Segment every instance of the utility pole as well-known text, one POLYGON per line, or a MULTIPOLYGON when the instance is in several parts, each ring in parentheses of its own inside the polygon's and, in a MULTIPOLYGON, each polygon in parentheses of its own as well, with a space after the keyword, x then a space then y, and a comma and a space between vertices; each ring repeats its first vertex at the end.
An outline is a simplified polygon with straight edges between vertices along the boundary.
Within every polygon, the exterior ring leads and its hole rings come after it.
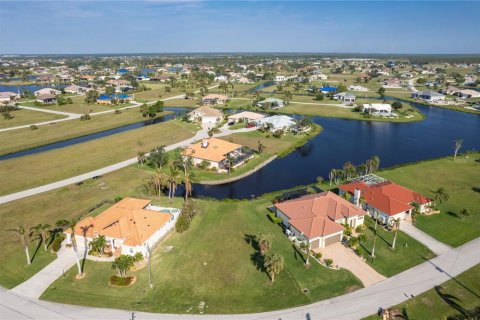
POLYGON ((148 260, 148 266, 149 282, 149 287, 152 288, 153 288, 153 285, 151 271, 151 253, 150 248, 148 242, 147 244, 148 260))
POLYGON ((375 258, 375 248, 377 233, 377 222, 378 224, 377 216, 375 216, 375 221, 374 236, 372 252, 371 256, 373 257, 371 258, 375 258))

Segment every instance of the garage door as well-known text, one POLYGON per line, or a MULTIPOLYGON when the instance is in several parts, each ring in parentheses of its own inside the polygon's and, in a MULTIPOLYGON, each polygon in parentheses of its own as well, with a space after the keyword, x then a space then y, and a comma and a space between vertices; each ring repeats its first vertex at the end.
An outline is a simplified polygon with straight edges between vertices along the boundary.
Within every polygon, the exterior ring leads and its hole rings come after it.
POLYGON ((320 239, 317 239, 312 241, 311 240, 310 245, 311 249, 316 249, 320 247, 320 239))
POLYGON ((325 239, 325 246, 326 246, 330 245, 334 243, 340 242, 341 238, 341 234, 339 234, 326 238, 325 239))

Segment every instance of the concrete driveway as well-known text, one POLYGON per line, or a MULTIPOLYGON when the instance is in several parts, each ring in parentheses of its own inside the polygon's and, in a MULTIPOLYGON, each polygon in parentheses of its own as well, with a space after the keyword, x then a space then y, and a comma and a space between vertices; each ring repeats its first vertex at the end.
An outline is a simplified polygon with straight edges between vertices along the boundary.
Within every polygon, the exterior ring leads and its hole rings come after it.
POLYGON ((364 286, 367 287, 382 281, 386 279, 386 277, 380 274, 371 267, 353 252, 353 250, 344 246, 340 243, 335 243, 323 249, 318 250, 322 253, 322 259, 329 258, 333 260, 333 265, 336 266, 337 265, 341 268, 347 269, 353 273, 356 277, 360 279, 364 286))

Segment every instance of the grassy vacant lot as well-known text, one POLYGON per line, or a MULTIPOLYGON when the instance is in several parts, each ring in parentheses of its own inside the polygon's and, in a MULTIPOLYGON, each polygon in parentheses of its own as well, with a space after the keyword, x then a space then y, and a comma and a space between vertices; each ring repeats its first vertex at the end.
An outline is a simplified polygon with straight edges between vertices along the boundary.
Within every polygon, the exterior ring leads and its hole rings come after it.
MULTIPOLYGON (((128 193, 133 194, 148 173, 134 166, 131 166, 116 172, 108 174, 97 180, 88 180, 80 185, 73 185, 12 202, 0 205, 0 223, 3 227, 0 231, 0 239, 2 251, 0 258, 0 285, 10 289, 29 278, 54 259, 54 255, 44 251, 43 246, 39 249, 31 265, 27 267, 24 252, 16 235, 5 230, 15 228, 19 225, 23 225, 27 229, 39 223, 54 225, 59 219, 70 219, 85 214, 86 210, 106 200, 113 200, 115 196, 123 196, 128 193)), ((37 242, 29 243, 31 256, 35 251, 37 242)))
MULTIPOLYGON (((0 154, 4 154, 11 153, 32 148, 89 134, 106 130, 141 121, 146 120, 140 113, 138 108, 126 110, 122 110, 121 114, 110 113, 96 116, 87 121, 81 121, 77 119, 42 126, 38 126, 38 130, 32 130, 28 128, 4 132, 0 132, 0 138, 3 142, 0 145, 0 154)), ((159 117, 172 113, 167 111, 158 115, 159 117)), ((47 113, 35 112, 41 114, 47 113)))
POLYGON ((30 111, 30 110, 21 109, 9 113, 13 116, 13 119, 6 120, 3 116, 0 119, 0 128, 6 128, 37 123, 59 119, 66 118, 66 116, 61 115, 42 112, 30 111))
POLYGON ((0 186, 0 194, 5 194, 53 182, 107 166, 137 156, 138 151, 146 152, 157 146, 167 145, 187 139, 194 135, 195 129, 193 125, 174 120, 140 128, 68 147, 67 147, 28 156, 1 161, 0 174, 3 182, 0 186))
POLYGON ((349 272, 345 270, 336 271, 327 269, 314 262, 309 270, 303 267, 303 258, 296 252, 291 243, 282 233, 281 229, 268 220, 266 207, 271 204, 268 200, 225 202, 206 200, 196 200, 203 213, 195 219, 190 229, 182 234, 174 234, 167 240, 158 246, 154 252, 152 266, 154 287, 151 291, 148 287, 148 274, 146 268, 133 273, 139 279, 131 288, 110 288, 107 283, 109 276, 114 274, 110 263, 97 263, 87 262, 85 271, 88 275, 81 281, 74 280, 75 269, 70 269, 65 278, 60 278, 43 294, 42 299, 78 304, 171 313, 200 313, 199 303, 205 302, 204 313, 240 313, 265 311, 305 304, 345 293, 361 287, 361 283, 349 272), (285 259, 285 268, 272 283, 263 269, 263 261, 248 239, 259 232, 270 233, 272 240, 272 250, 279 252, 285 259), (164 250, 166 246, 173 246, 172 250, 168 252, 164 250), (309 294, 301 293, 303 288, 308 288, 309 294))
POLYGON ((398 231, 395 249, 393 251, 391 247, 393 243, 394 235, 393 231, 387 231, 380 226, 377 226, 377 236, 375 252, 375 260, 370 257, 373 245, 374 231, 374 222, 370 217, 366 217, 366 227, 364 233, 367 239, 360 244, 359 249, 367 259, 367 263, 373 267, 378 272, 387 277, 390 277, 423 262, 427 259, 431 259, 435 256, 428 248, 401 231, 398 231))
POLYGON ((445 188, 450 197, 449 201, 438 205, 441 213, 429 216, 418 216, 416 226, 440 241, 453 246, 458 246, 480 236, 480 154, 476 153, 469 160, 460 155, 455 162, 452 157, 448 157, 381 171, 378 175, 410 188, 427 196, 433 197, 433 191, 440 187, 445 188), (464 208, 470 209, 471 214, 467 217, 461 218, 459 212, 464 208))
MULTIPOLYGON (((391 308, 402 310, 407 319, 446 319, 447 317, 460 314, 459 308, 467 309, 471 309, 480 305, 480 281, 478 281, 480 274, 480 265, 477 265, 452 279, 433 289, 429 290, 422 294, 412 299, 391 308)), ((372 320, 381 319, 378 315, 373 315, 364 319, 372 320)))
MULTIPOLYGON (((118 107, 124 107, 130 105, 127 103, 116 106, 112 106, 95 104, 87 104, 85 101, 85 96, 70 96, 74 104, 56 105, 57 104, 51 105, 45 105, 38 108, 41 108, 58 111, 68 112, 81 114, 90 113, 114 109, 118 107)), ((34 102, 29 102, 21 104, 27 106, 37 107, 34 102)))

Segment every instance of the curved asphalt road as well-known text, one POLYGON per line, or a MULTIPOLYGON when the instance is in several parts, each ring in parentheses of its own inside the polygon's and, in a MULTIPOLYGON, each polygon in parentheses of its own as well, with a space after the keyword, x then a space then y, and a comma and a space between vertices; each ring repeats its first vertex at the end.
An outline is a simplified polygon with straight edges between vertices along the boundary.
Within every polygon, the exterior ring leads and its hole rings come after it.
MULTIPOLYGON (((449 250, 445 253, 386 280, 366 288, 345 295, 300 307, 277 311, 253 314, 227 315, 182 315, 135 312, 135 319, 139 320, 146 319, 178 320, 186 319, 215 320, 242 319, 297 320, 358 319, 376 313, 379 307, 388 307, 404 301, 448 280, 468 269, 480 263, 480 237, 457 248, 449 250)), ((75 319, 82 320, 101 319, 132 319, 132 312, 123 310, 94 308, 53 303, 27 298, 13 293, 1 287, 0 292, 0 315, 2 319, 75 319)), ((460 283, 466 290, 470 290, 469 283, 460 283)))

